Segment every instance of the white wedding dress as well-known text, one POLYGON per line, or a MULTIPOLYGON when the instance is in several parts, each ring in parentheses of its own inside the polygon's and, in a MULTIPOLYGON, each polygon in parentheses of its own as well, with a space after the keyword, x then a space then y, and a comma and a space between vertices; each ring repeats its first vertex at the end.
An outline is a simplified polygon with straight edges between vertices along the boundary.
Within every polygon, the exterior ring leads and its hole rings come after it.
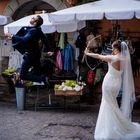
POLYGON ((137 123, 132 123, 131 120, 127 119, 123 113, 121 111, 118 105, 116 98, 118 96, 122 81, 122 71, 119 71, 112 66, 113 61, 112 63, 108 63, 108 71, 104 79, 102 87, 102 98, 99 113, 95 129, 95 134, 94 136, 95 140, 140 140, 140 125, 137 123))

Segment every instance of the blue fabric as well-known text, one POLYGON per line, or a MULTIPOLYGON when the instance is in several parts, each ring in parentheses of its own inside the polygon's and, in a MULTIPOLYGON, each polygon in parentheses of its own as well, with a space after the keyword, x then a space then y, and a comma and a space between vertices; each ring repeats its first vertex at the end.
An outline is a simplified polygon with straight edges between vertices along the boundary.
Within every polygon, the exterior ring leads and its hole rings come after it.
POLYGON ((26 52, 33 53, 38 53, 40 52, 38 43, 40 39, 42 40, 47 49, 47 52, 50 48, 50 46, 46 37, 41 30, 41 28, 31 27, 30 28, 26 28, 22 29, 17 33, 19 34, 14 35, 12 38, 12 42, 13 48, 17 49, 20 52, 21 49, 22 51, 21 50, 22 54, 26 51, 26 52))
POLYGON ((74 69, 74 61, 73 48, 72 47, 68 42, 62 52, 63 58, 63 63, 64 69, 65 71, 69 71, 74 69))
POLYGON ((20 71, 20 78, 24 80, 28 80, 36 82, 40 82, 44 81, 44 77, 40 76, 40 72, 41 68, 40 70, 41 66, 40 59, 36 56, 35 55, 31 56, 31 54, 24 54, 23 59, 22 65, 20 71), (33 70, 35 71, 29 72, 30 67, 31 68, 31 66, 35 69, 33 70))
POLYGON ((21 68, 20 75, 21 79, 26 80, 28 80, 38 82, 45 81, 45 76, 42 76, 40 75, 41 65, 40 61, 41 53, 39 46, 39 42, 41 39, 46 47, 46 51, 49 51, 50 47, 49 43, 46 37, 41 30, 41 28, 37 27, 32 27, 28 28, 24 27, 18 33, 12 37, 12 42, 13 48, 17 49, 20 53, 22 53, 24 57, 23 58, 23 62, 21 68), (30 67, 31 69, 32 67, 34 71, 33 72, 29 72, 30 67))

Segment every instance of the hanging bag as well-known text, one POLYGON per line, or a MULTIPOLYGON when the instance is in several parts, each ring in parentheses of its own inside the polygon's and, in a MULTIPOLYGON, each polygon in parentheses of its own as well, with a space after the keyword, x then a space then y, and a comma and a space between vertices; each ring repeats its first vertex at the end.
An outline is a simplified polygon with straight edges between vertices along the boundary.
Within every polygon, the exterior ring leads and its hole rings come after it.
POLYGON ((95 72, 93 70, 89 70, 87 74, 87 83, 89 84, 93 84, 94 82, 95 76, 95 72))

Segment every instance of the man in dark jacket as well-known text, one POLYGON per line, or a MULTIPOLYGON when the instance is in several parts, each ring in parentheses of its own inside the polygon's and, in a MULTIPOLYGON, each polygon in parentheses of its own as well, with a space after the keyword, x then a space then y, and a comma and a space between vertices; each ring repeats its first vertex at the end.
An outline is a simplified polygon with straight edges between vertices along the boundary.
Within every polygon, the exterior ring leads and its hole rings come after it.
POLYGON ((45 46, 48 52, 48 56, 54 55, 53 54, 53 52, 49 52, 50 46, 48 41, 46 37, 43 33, 40 27, 43 23, 43 20, 41 16, 37 15, 37 16, 32 18, 30 22, 30 24, 33 26, 29 27, 25 27, 21 28, 21 30, 15 35, 13 35, 9 33, 5 34, 8 37, 12 39, 13 48, 17 49, 22 55, 23 53, 23 61, 20 72, 20 78, 23 80, 28 80, 38 82, 43 82, 46 84, 48 84, 48 78, 40 75, 39 71, 41 67, 40 60, 41 55, 41 51, 39 46, 39 42, 41 39, 45 46), (34 73, 29 72, 29 71, 32 67, 35 71, 34 73))

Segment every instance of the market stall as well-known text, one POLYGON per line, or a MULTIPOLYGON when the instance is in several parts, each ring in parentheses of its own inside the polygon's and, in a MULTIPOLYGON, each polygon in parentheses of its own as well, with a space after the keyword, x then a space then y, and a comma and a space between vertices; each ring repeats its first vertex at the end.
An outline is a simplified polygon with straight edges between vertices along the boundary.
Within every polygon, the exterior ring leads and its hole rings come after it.
MULTIPOLYGON (((62 10, 54 12, 49 14, 50 19, 53 23, 68 22, 76 21, 95 20, 101 20, 106 19, 112 21, 126 20, 130 20, 136 18, 136 19, 140 19, 140 1, 136 0, 119 0, 115 1, 111 0, 99 0, 101 1, 92 2, 85 4, 80 5, 72 7, 62 10)), ((139 63, 135 65, 134 66, 135 69, 137 66, 138 72, 140 68, 140 65, 139 63)), ((121 27, 117 24, 116 24, 115 28, 118 27, 116 28, 121 27)), ((115 22, 117 23, 119 22, 115 22)), ((119 30, 115 30, 117 31, 119 30)))

